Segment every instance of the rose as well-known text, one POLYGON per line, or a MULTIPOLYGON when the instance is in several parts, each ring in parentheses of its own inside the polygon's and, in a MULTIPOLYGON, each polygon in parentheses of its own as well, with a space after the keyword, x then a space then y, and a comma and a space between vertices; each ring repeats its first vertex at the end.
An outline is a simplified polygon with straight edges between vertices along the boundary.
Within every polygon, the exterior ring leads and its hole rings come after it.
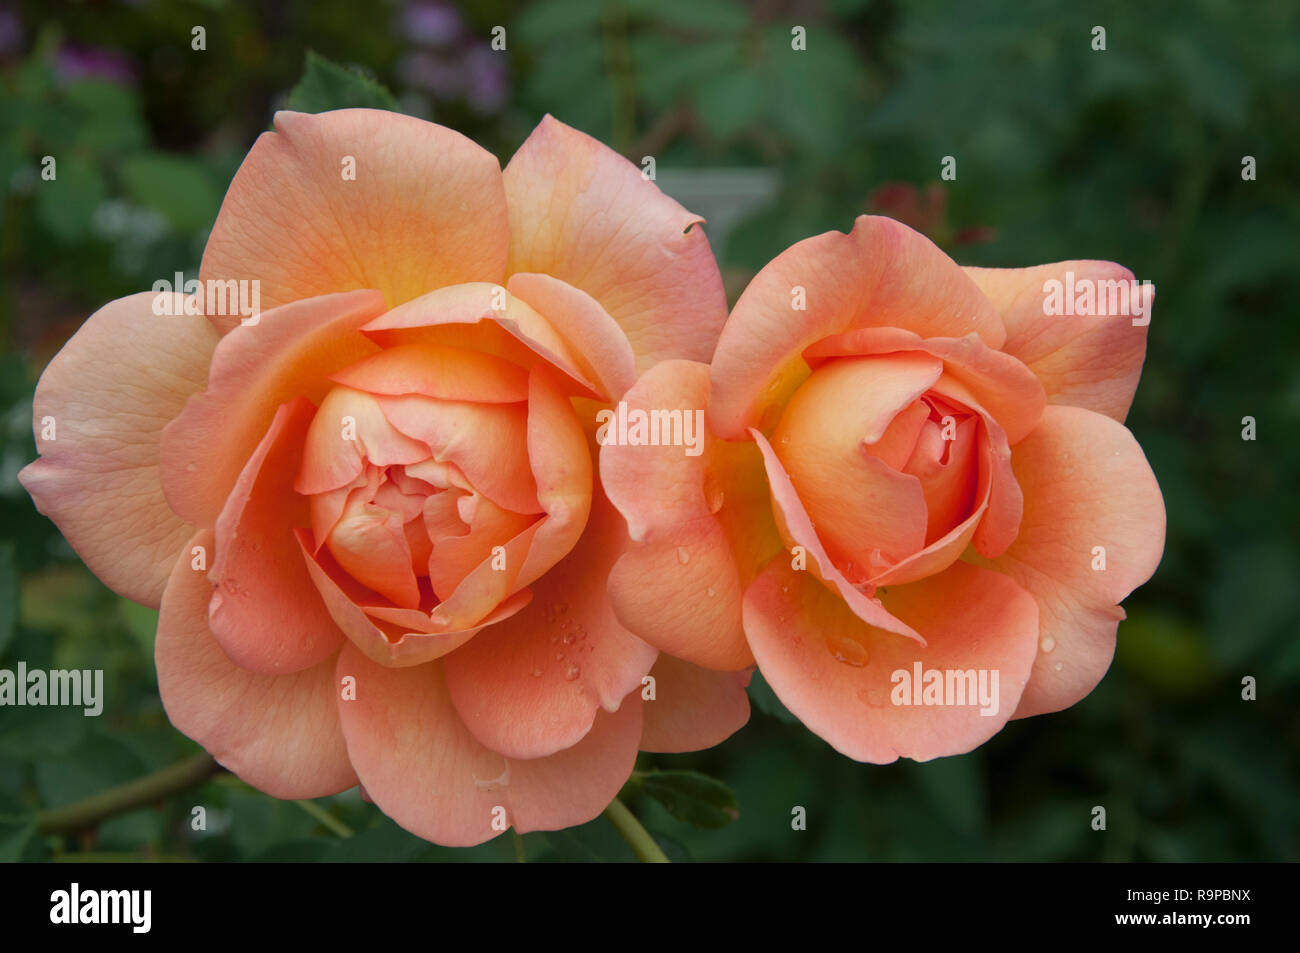
POLYGON ((971 750, 1015 718, 1063 709, 1089 694, 1113 656, 1122 598, 1153 574, 1164 545, 1164 502, 1141 449, 1123 424, 1142 365, 1152 293, 1114 263, 1078 261, 1021 269, 962 269, 921 235, 888 218, 860 217, 849 236, 835 231, 797 243, 766 266, 743 293, 724 329, 710 367, 687 361, 668 361, 647 372, 624 398, 630 408, 708 406, 705 452, 693 458, 663 447, 605 446, 599 460, 604 485, 637 542, 610 574, 611 595, 622 623, 666 652, 715 668, 740 669, 754 661, 785 706, 841 752, 863 761, 922 760, 971 750), (1108 304, 1124 280, 1134 316, 1048 315, 1072 274, 1108 304))
POLYGON ((618 398, 641 369, 664 357, 708 357, 726 313, 721 279, 698 220, 603 145, 547 117, 502 172, 496 158, 449 129, 389 112, 347 110, 317 115, 280 113, 235 175, 202 257, 200 293, 191 298, 141 294, 115 301, 93 315, 43 373, 33 411, 40 455, 20 479, 92 570, 120 594, 160 609, 156 657, 161 697, 171 721, 249 783, 285 799, 328 795, 357 784, 400 825, 440 844, 477 844, 511 824, 520 830, 563 828, 596 817, 630 775, 637 750, 691 750, 721 741, 749 716, 742 679, 663 656, 616 623, 603 584, 626 536, 593 475, 595 413, 618 398), (195 314, 224 294, 253 281, 266 312, 195 314))

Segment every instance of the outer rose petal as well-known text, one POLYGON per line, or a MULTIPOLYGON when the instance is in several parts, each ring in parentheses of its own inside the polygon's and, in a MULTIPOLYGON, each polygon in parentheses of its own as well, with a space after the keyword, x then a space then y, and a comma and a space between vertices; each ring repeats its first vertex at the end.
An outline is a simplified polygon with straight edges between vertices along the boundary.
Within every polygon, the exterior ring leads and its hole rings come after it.
POLYGON ((624 538, 621 522, 612 506, 599 494, 594 498, 586 532, 572 552, 535 582, 533 602, 515 616, 486 629, 443 661, 448 689, 459 714, 475 737, 485 746, 514 758, 541 757, 571 746, 587 735, 600 708, 613 712, 630 692, 638 688, 654 662, 656 650, 620 625, 601 582, 622 551, 624 538))
POLYGON ((331 619, 307 571, 293 530, 311 520, 306 500, 293 491, 293 481, 315 408, 301 397, 279 408, 266 436, 248 462, 215 525, 216 550, 209 577, 215 587, 208 614, 208 625, 227 656, 242 668, 260 672, 281 673, 300 671, 334 656, 344 636, 331 619))
POLYGON ((482 746, 467 729, 452 705, 439 663, 405 669, 383 668, 348 644, 339 656, 337 675, 356 677, 357 699, 338 703, 349 754, 368 794, 387 816, 416 835, 446 846, 468 846, 484 842, 500 833, 493 826, 495 808, 505 807, 507 818, 517 831, 556 830, 596 818, 618 792, 634 766, 641 725, 640 694, 629 695, 615 713, 599 715, 593 728, 577 745, 547 757, 531 760, 508 759, 482 746))
POLYGON ((1165 511, 1159 487, 1141 449, 1127 429, 1106 416, 1079 408, 1049 406, 1038 429, 1013 449, 1012 464, 1025 496, 1024 513, 1016 540, 1002 556, 989 562, 970 555, 971 560, 1006 573, 1034 595, 1041 608, 1041 645, 1016 718, 1064 709, 1087 695, 1102 678, 1113 656, 1118 622, 1125 617, 1118 603, 1153 574, 1162 554, 1165 534, 1165 511), (1106 570, 1092 570, 1094 546, 1105 547, 1106 570))
POLYGON ((239 326, 222 338, 213 355, 207 391, 191 399, 176 419, 164 429, 160 445, 164 491, 173 510, 196 525, 212 526, 242 469, 281 404, 301 396, 319 405, 332 384, 327 376, 377 351, 378 347, 356 330, 383 309, 382 297, 375 291, 359 291, 304 300, 265 314, 257 325, 239 326))
POLYGON ((171 724, 203 746, 214 758, 248 783, 278 798, 313 798, 337 793, 358 783, 344 745, 337 710, 333 658, 289 676, 252 673, 231 664, 207 629, 206 618, 212 588, 202 571, 191 569, 191 546, 201 546, 212 552, 213 533, 201 529, 183 550, 174 567, 162 601, 155 650, 160 695, 171 724))
POLYGON ((726 317, 726 301, 720 274, 704 233, 697 226, 701 221, 643 177, 640 169, 601 143, 547 115, 507 165, 504 175, 510 222, 509 273, 530 272, 552 275, 591 295, 621 325, 638 357, 638 368, 643 371, 657 361, 676 357, 707 362, 726 317))
MULTIPOLYGON (((1063 262, 1021 269, 988 269, 969 267, 964 270, 999 310, 1007 329, 1007 339, 1002 349, 1027 364, 1044 384, 1050 403, 1072 405, 1096 411, 1123 422, 1131 405, 1144 361, 1148 324, 1134 326, 1130 315, 1100 316, 1046 315, 1044 284, 1049 280, 1065 281, 1067 271, 1074 272, 1076 280, 1085 279, 1096 282, 1129 281, 1134 274, 1113 262, 1085 261, 1063 262)), ((1143 321, 1149 322, 1155 288, 1143 286, 1143 321)))
MULTIPOLYGON (((745 505, 745 487, 728 478, 737 471, 730 457, 751 448, 725 444, 704 433, 701 454, 692 456, 679 446, 630 446, 617 442, 616 420, 600 452, 601 484, 627 521, 631 544, 609 575, 608 587, 615 611, 623 624, 662 650, 707 667, 734 670, 752 665, 752 656, 744 639, 740 609, 743 586, 781 545, 772 525, 761 465, 749 468, 753 505, 745 505), (745 510, 738 530, 746 535, 743 543, 729 538, 720 510, 745 510), (743 574, 739 562, 752 562, 755 548, 761 561, 743 574)), ((691 414, 708 407, 708 366, 686 361, 664 361, 648 371, 624 397, 628 410, 678 409, 691 414)))
POLYGON ((796 571, 775 560, 745 594, 745 628, 763 676, 789 710, 840 752, 859 761, 888 764, 901 755, 919 761, 968 752, 995 734, 1010 717, 1026 683, 1036 647, 1038 609, 1032 597, 1008 578, 959 561, 938 575, 889 590, 885 597, 889 610, 926 635, 926 647, 864 624, 842 601, 807 573, 796 571), (918 660, 925 669, 998 670, 997 712, 982 716, 980 706, 925 707, 893 705, 894 671, 911 671, 918 660), (832 650, 847 658, 866 661, 861 666, 837 660, 832 650))
MULTIPOLYGON (((499 160, 468 139, 447 128, 386 110, 348 109, 312 115, 280 111, 274 118, 275 131, 260 136, 232 181, 206 247, 200 270, 202 280, 259 280, 263 309, 324 294, 367 288, 379 289, 390 308, 438 287, 470 281, 500 282, 504 277, 509 228, 499 160), (355 179, 344 178, 346 158, 355 159, 355 179)), ((212 318, 224 332, 239 322, 236 316, 212 318)))
POLYGON ((753 669, 740 672, 720 672, 701 667, 666 654, 661 654, 649 674, 656 680, 654 701, 643 701, 643 721, 640 749, 647 752, 672 753, 704 750, 722 742, 746 724, 751 710, 746 689, 753 669))
POLYGON ((54 521, 88 567, 110 587, 130 599, 157 607, 178 552, 193 530, 166 505, 160 481, 159 444, 161 430, 180 412, 187 398, 203 389, 217 336, 205 317, 184 315, 181 296, 173 296, 173 316, 156 316, 151 309, 156 295, 144 292, 111 302, 91 316, 48 365, 37 386, 32 416, 40 458, 22 470, 18 477, 40 511, 54 521), (42 439, 46 418, 54 419, 54 440, 42 439))
POLYGON ((798 242, 764 267, 745 290, 728 320, 712 362, 713 397, 709 419, 714 432, 726 439, 741 439, 749 426, 767 430, 775 412, 809 373, 801 352, 825 337, 867 327, 900 327, 926 337, 961 337, 974 331, 989 347, 998 348, 1006 335, 995 309, 957 265, 924 236, 891 219, 861 215, 848 235, 832 231, 798 242), (803 290, 805 310, 794 310, 798 288, 803 290))

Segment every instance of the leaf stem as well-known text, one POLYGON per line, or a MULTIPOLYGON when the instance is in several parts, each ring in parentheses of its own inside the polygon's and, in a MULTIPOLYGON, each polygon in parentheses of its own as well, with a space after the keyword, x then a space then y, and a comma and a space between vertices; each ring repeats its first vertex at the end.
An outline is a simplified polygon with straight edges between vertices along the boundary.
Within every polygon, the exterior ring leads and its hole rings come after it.
POLYGON ((300 799, 295 802, 302 810, 313 818, 326 829, 341 838, 351 838, 354 834, 353 829, 330 813, 324 808, 312 800, 300 799))
POLYGON ((616 797, 607 807, 604 813, 619 833, 627 842, 642 862, 651 863, 669 863, 670 861, 649 833, 627 807, 616 797))
POLYGON ((37 829, 44 834, 63 834, 75 832, 94 825, 107 818, 148 805, 201 783, 223 769, 206 753, 201 753, 153 773, 64 806, 40 811, 37 815, 37 829))

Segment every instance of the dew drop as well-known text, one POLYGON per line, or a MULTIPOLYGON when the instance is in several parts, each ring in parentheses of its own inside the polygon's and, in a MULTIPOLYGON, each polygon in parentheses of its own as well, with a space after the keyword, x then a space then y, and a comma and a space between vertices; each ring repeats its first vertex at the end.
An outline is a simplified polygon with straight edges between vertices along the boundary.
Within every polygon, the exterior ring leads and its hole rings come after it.
POLYGON ((714 597, 716 594, 714 587, 708 587, 707 592, 708 597, 714 597))
POLYGON ((837 635, 827 636, 827 644, 832 656, 837 661, 855 667, 865 666, 869 657, 866 648, 859 642, 851 638, 837 635))
POLYGON ((1063 663, 1058 661, 1054 666, 1054 671, 1061 671, 1063 668, 1063 663))
POLYGON ((580 668, 575 664, 570 664, 565 674, 566 681, 574 681, 580 676, 580 668))
POLYGON ((715 486, 711 485, 706 485, 705 490, 706 504, 710 513, 715 514, 720 510, 725 500, 725 495, 723 491, 715 486))
POLYGON ((689 552, 683 547, 677 547, 677 557, 680 564, 685 565, 689 562, 689 552))
POLYGON ((1050 635, 1046 635, 1041 642, 1041 648, 1044 653, 1051 653, 1054 649, 1056 645, 1054 637, 1050 635))

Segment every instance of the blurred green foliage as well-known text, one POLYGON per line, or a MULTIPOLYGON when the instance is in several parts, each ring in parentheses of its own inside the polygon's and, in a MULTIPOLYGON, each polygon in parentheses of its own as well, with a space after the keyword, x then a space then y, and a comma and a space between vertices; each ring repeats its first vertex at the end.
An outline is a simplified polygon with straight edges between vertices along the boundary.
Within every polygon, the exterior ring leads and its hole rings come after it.
POLYGON ((181 269, 192 275, 227 182, 275 107, 318 108, 342 95, 447 123, 506 159, 546 111, 663 170, 744 166, 777 170, 782 188, 718 249, 731 292, 785 246, 883 205, 876 188, 892 181, 928 190, 930 233, 963 263, 1014 266, 1071 258, 1116 259, 1159 289, 1145 370, 1129 424, 1149 456, 1168 503, 1169 541, 1157 576, 1128 600, 1115 664, 1097 691, 1066 712, 1013 723, 973 754, 924 764, 858 765, 796 724, 756 676, 752 723, 719 749, 687 756, 646 756, 625 796, 674 860, 1300 860, 1300 631, 1297 478, 1300 474, 1300 283, 1299 10, 1293 2, 1018 3, 864 0, 748 5, 728 0, 542 0, 528 4, 387 2, 364 14, 346 1, 55 4, 22 1, 0 14, 0 438, 0 666, 104 668, 107 706, 99 719, 62 709, 0 709, 0 860, 85 856, 213 860, 515 860, 633 859, 605 819, 565 832, 504 837, 468 852, 436 848, 404 833, 353 792, 307 806, 265 798, 228 775, 73 838, 36 835, 33 815, 176 762, 196 748, 169 726, 158 700, 151 659, 155 613, 119 599, 92 577, 15 482, 16 471, 36 455, 30 428, 31 390, 43 364, 94 308, 181 269), (958 179, 933 189, 946 155, 958 159, 958 179), (494 25, 507 27, 507 53, 489 50, 494 25), (192 806, 208 808, 208 830, 190 830, 192 806), (1093 805, 1107 807, 1108 830, 1089 828, 1093 805), (1258 679, 1258 701, 1241 700, 1241 679, 1258 679), (40 179, 43 156, 57 158, 57 181, 40 179), (806 52, 791 51, 792 26, 806 28, 806 52), (1241 440, 1242 417, 1257 419, 1258 440, 1241 440), (1257 180, 1242 181, 1243 156, 1256 158, 1257 180), (1106 51, 1092 50, 1093 26, 1106 27, 1106 51), (807 831, 791 830, 794 807, 806 808, 807 831), (206 50, 192 49, 193 26, 206 28, 206 50))

